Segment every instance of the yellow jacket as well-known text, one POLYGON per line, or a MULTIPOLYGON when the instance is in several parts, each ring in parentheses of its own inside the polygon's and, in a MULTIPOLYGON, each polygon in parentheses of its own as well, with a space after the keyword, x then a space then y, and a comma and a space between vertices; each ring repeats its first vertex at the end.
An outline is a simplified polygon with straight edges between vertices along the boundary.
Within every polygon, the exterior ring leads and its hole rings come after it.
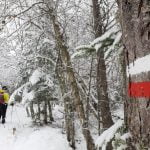
POLYGON ((4 97, 4 102, 7 103, 8 103, 9 99, 9 94, 5 92, 5 91, 0 89, 0 93, 3 93, 4 97))

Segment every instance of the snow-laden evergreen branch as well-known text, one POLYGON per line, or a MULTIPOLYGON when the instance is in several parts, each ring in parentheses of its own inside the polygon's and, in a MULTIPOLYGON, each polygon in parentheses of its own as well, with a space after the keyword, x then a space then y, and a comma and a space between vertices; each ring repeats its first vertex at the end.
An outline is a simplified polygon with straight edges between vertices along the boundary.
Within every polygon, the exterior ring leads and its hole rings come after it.
POLYGON ((101 36, 98 38, 97 38, 88 45, 82 45, 78 47, 75 49, 76 51, 72 56, 72 58, 77 58, 81 57, 88 56, 96 52, 97 54, 99 50, 100 52, 101 50, 106 51, 105 54, 105 58, 107 59, 110 55, 110 54, 120 42, 122 34, 118 28, 119 27, 114 26, 113 27, 101 36))

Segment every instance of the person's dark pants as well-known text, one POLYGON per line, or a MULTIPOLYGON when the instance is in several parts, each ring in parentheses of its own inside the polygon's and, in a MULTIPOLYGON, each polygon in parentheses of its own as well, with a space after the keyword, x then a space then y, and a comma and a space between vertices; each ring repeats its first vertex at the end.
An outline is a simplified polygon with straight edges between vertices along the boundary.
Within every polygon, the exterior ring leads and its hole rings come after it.
POLYGON ((2 116, 2 119, 5 119, 6 116, 7 104, 1 104, 0 102, 0 120, 2 116))

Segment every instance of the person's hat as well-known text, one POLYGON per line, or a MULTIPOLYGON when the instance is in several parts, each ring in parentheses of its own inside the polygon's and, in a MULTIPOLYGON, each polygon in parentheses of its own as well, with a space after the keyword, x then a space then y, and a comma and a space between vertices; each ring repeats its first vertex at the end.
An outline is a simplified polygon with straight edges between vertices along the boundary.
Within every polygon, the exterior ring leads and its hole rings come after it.
POLYGON ((2 89, 3 90, 7 90, 7 86, 3 86, 2 89))

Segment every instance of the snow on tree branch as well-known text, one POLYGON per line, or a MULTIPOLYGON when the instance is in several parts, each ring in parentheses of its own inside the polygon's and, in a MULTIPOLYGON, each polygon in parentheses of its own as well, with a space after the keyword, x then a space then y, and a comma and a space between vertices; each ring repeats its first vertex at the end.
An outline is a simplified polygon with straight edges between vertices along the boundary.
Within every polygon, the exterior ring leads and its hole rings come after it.
POLYGON ((97 38, 92 42, 90 43, 92 44, 86 45, 82 45, 78 47, 75 49, 76 51, 72 56, 72 58, 79 57, 87 56, 92 54, 93 52, 97 52, 96 53, 100 50, 102 50, 106 51, 106 55, 105 58, 107 58, 108 57, 110 52, 112 52, 115 48, 116 44, 117 46, 119 42, 120 42, 122 34, 118 28, 117 25, 115 27, 114 25, 111 29, 104 33, 101 37, 97 38))
POLYGON ((102 133, 98 138, 95 143, 97 146, 97 148, 102 148, 102 150, 106 150, 106 147, 108 143, 112 140, 116 133, 118 129, 122 127, 124 121, 122 120, 118 120, 114 125, 102 133))

